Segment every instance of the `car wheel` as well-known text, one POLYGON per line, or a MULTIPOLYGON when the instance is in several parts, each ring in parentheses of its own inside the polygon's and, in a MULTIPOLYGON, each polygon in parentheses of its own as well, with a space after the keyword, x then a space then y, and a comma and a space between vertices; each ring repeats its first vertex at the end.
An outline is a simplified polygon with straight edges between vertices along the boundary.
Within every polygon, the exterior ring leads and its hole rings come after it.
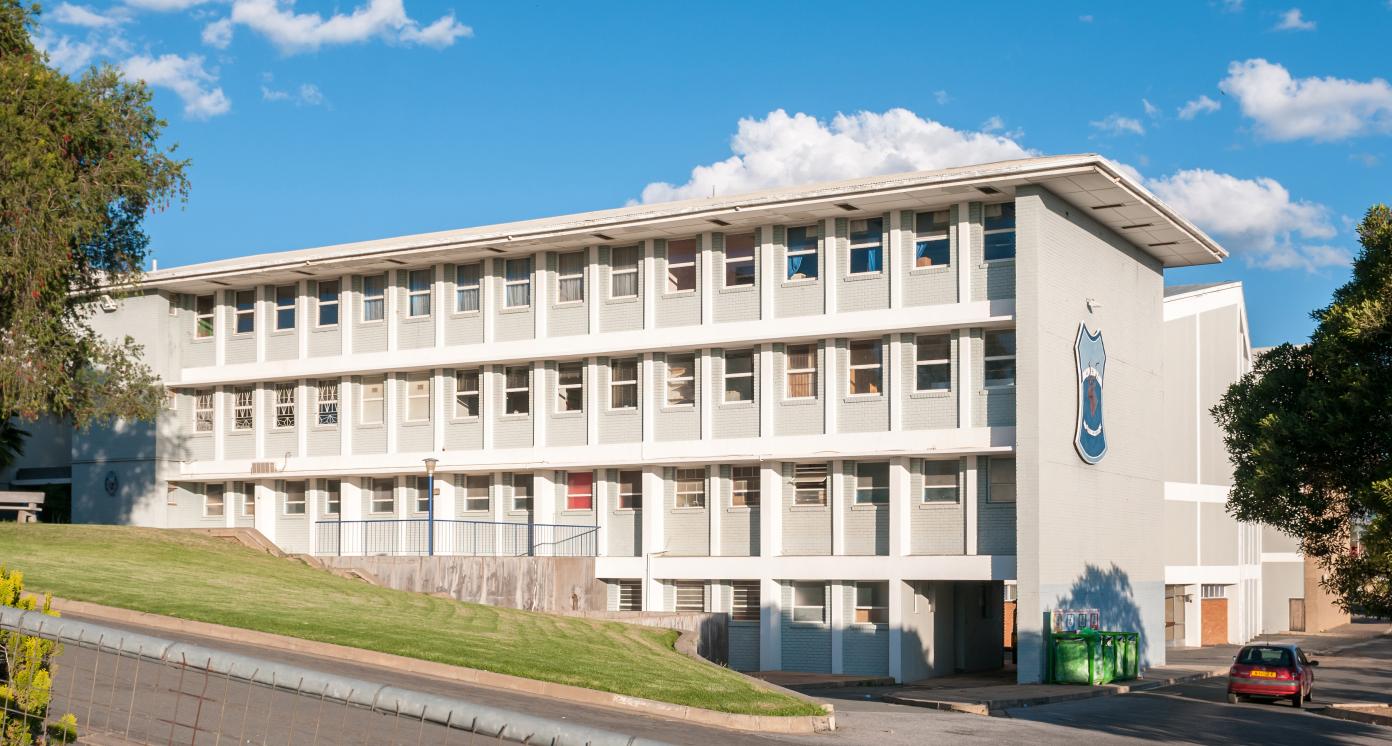
POLYGON ((1239 695, 1231 692, 1227 694, 1227 702, 1230 704, 1235 704, 1240 703, 1241 699, 1239 695))
POLYGON ((1291 700, 1294 707, 1298 709, 1303 708, 1304 697, 1299 691, 1291 696, 1291 700))
POLYGON ((1306 694, 1304 698, 1306 702, 1313 702, 1313 689, 1310 689, 1306 694))

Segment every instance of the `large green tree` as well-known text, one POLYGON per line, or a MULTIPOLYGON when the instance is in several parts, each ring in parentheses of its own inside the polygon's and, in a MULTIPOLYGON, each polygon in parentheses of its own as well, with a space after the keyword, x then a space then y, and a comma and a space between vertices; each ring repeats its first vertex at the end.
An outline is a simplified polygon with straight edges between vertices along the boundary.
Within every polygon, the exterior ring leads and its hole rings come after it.
POLYGON ((1258 359, 1252 372, 1233 385, 1213 411, 1223 429, 1235 470, 1228 510, 1239 519, 1271 525, 1300 540, 1301 551, 1324 565, 1327 586, 1347 609, 1392 617, 1392 429, 1392 210, 1382 204, 1369 209, 1358 229, 1362 248, 1354 263, 1351 281, 1334 292, 1331 304, 1311 314, 1318 324, 1308 345, 1280 345, 1258 359))
POLYGON ((156 413, 161 397, 156 377, 141 360, 139 347, 130 339, 107 339, 93 332, 90 323, 94 296, 133 287, 140 277, 149 242, 141 226, 146 214, 186 198, 185 163, 159 142, 165 123, 154 112, 146 86, 125 80, 110 66, 96 66, 75 79, 55 69, 33 43, 40 9, 14 0, 0 0, 0 429, 16 418, 31 420, 44 415, 70 418, 80 426, 115 418, 149 419, 156 413))

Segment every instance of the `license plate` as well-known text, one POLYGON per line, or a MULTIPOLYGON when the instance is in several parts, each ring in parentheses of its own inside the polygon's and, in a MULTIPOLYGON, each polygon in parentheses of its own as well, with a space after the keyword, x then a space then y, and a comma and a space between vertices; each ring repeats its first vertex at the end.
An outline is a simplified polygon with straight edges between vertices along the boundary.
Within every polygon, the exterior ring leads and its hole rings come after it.
POLYGON ((1276 678, 1276 673, 1269 671, 1251 671, 1251 676, 1255 678, 1276 678))

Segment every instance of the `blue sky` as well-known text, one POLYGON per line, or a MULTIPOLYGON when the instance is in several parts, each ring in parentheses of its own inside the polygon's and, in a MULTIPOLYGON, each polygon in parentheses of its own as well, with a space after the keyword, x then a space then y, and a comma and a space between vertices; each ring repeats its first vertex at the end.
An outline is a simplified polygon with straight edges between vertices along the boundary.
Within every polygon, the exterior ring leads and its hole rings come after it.
POLYGON ((1168 283, 1244 280, 1255 345, 1305 339, 1313 325, 1308 316, 1345 279, 1357 242, 1352 228, 1370 204, 1387 200, 1392 138, 1391 1, 1310 4, 1247 2, 1107 3, 462 3, 419 0, 81 0, 48 4, 36 40, 71 74, 102 60, 150 83, 180 154, 192 159, 190 201, 149 221, 154 257, 165 267, 227 257, 618 206, 631 201, 740 191, 782 183, 996 160, 1025 153, 1099 152, 1135 169, 1147 185, 1215 236, 1233 255, 1224 265, 1170 271, 1168 283))

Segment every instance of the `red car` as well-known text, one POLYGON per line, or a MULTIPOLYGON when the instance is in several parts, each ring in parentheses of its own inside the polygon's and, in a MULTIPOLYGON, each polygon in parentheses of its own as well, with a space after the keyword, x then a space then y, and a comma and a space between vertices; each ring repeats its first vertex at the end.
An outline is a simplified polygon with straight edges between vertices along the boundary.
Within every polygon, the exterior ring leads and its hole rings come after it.
POLYGON ((1245 646, 1235 658, 1229 672, 1227 696, 1228 703, 1236 703, 1249 697, 1264 699, 1288 699, 1294 707, 1300 708, 1311 699, 1316 661, 1309 660, 1300 648, 1291 644, 1259 644, 1245 646))

